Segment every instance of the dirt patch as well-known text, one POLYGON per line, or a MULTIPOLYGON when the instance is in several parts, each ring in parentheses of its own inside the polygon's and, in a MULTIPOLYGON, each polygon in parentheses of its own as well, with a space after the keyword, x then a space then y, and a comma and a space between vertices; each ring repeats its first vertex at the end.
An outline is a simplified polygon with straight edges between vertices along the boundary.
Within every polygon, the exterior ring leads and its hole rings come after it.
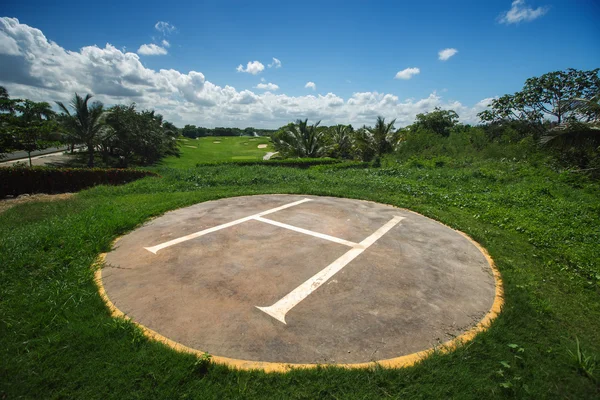
POLYGON ((257 147, 260 149, 266 148, 269 146, 266 144, 259 144, 257 147))
POLYGON ((75 194, 71 193, 64 193, 62 194, 57 194, 53 195, 45 194, 23 195, 15 198, 0 199, 0 213, 1 213, 17 205, 27 203, 38 201, 46 202, 64 200, 70 198, 75 194))

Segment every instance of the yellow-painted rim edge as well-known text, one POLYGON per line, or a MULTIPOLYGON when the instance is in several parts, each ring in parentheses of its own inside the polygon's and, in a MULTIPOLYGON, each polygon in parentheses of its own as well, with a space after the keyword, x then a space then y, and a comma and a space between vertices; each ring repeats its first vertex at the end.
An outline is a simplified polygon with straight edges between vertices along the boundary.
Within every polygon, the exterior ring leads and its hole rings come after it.
MULTIPOLYGON (((502 278, 487 250, 465 233, 454 229, 440 222, 413 211, 401 208, 402 210, 410 212, 432 220, 445 226, 469 240, 485 257, 492 271, 495 282, 495 297, 491 308, 481 320, 475 326, 458 336, 437 346, 421 351, 393 358, 370 362, 345 364, 340 363, 326 364, 306 364, 251 361, 212 355, 210 360, 215 363, 225 365, 235 369, 252 370, 262 370, 266 372, 286 372, 292 369, 312 368, 330 366, 353 369, 362 368, 371 368, 377 366, 388 368, 401 368, 411 366, 424 359, 436 350, 440 353, 447 353, 455 349, 462 344, 472 340, 479 333, 485 331, 498 316, 504 304, 504 294, 502 278)), ((112 317, 127 319, 141 329, 145 336, 152 340, 160 342, 173 349, 180 352, 202 356, 206 352, 191 348, 172 340, 133 320, 115 306, 108 296, 102 282, 102 267, 107 253, 101 253, 94 264, 95 268, 94 279, 101 297, 108 308, 112 317)), ((116 238, 114 244, 121 238, 116 238)))

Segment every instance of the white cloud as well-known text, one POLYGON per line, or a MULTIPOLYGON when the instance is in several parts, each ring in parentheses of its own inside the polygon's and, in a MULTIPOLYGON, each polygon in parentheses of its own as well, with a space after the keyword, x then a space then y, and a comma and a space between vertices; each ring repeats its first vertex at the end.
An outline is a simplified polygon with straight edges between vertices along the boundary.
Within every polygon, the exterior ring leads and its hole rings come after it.
POLYGON ((161 43, 163 47, 168 48, 171 46, 169 41, 163 39, 161 43))
POLYGON ((511 5, 511 9, 506 12, 501 14, 499 18, 500 23, 511 24, 515 24, 523 21, 528 22, 540 17, 547 13, 549 9, 547 6, 539 7, 535 9, 525 5, 525 0, 514 0, 511 5))
POLYGON ((255 88, 263 90, 275 91, 279 89, 279 86, 273 83, 269 83, 271 82, 267 83, 259 83, 255 88))
POLYGON ((273 58, 272 57, 273 61, 271 64, 268 64, 269 69, 270 68, 274 67, 276 68, 280 68, 282 65, 281 61, 278 59, 274 57, 273 58))
POLYGON ((398 127, 413 123, 416 114, 433 110, 436 106, 455 110, 461 117, 461 122, 478 123, 476 113, 483 110, 492 99, 485 99, 470 108, 456 101, 446 101, 435 92, 423 99, 402 99, 391 93, 362 92, 343 98, 335 94, 294 96, 269 91, 258 93, 248 90, 240 91, 229 85, 219 86, 207 80, 202 72, 192 71, 185 73, 172 69, 153 70, 145 67, 136 53, 123 51, 107 43, 103 48, 93 45, 84 47, 77 51, 68 51, 56 43, 48 40, 41 31, 24 24, 13 18, 0 18, 0 85, 5 86, 12 97, 51 102, 58 101, 68 102, 75 92, 80 94, 93 93, 95 99, 108 105, 136 102, 139 109, 153 109, 178 126, 192 124, 210 127, 220 126, 277 128, 299 118, 308 118, 312 122, 322 120, 324 125, 351 123, 355 126, 373 125, 378 115, 391 119, 396 118, 398 127))
POLYGON ((138 49, 137 53, 143 55, 164 55, 168 54, 166 49, 155 44, 144 44, 138 49))
POLYGON ((155 25, 155 29, 165 35, 170 34, 176 31, 176 27, 167 22, 162 21, 158 21, 155 25))
POLYGON ((439 56, 439 60, 446 61, 457 53, 458 53, 458 50, 454 48, 446 48, 446 49, 439 51, 438 56, 439 56))
POLYGON ((419 74, 421 69, 417 68, 407 68, 405 69, 397 72, 396 76, 395 74, 395 79, 402 79, 406 80, 410 79, 415 75, 419 74))
POLYGON ((305 88, 311 88, 312 90, 316 90, 316 84, 313 82, 310 81, 305 84, 305 88))
POLYGON ((15 39, 9 36, 5 32, 0 31, 0 54, 11 55, 20 55, 21 53, 18 45, 15 39))
POLYGON ((245 70, 242 64, 241 64, 235 69, 239 72, 251 73, 250 74, 254 75, 258 74, 264 70, 264 65, 258 61, 251 61, 253 62, 248 62, 245 70))

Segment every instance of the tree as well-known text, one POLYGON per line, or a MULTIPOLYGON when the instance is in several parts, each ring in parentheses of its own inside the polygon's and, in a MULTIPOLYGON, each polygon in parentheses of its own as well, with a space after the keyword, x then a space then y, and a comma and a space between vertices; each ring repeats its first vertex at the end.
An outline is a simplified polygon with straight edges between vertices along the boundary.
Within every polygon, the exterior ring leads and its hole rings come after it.
POLYGON ((322 139, 324 133, 317 130, 320 121, 315 124, 309 126, 306 118, 304 121, 298 120, 279 135, 274 135, 273 139, 275 147, 278 151, 285 155, 300 157, 314 158, 323 156, 327 149, 322 139))
POLYGON ((31 153, 34 151, 43 150, 59 142, 60 137, 57 131, 57 126, 54 120, 55 113, 51 108, 50 104, 46 102, 41 102, 37 103, 29 100, 19 100, 14 104, 14 109, 16 113, 16 118, 14 118, 14 139, 16 144, 15 148, 21 150, 28 152, 29 165, 32 166, 31 153))
POLYGON ((569 121, 589 122, 595 116, 581 107, 574 107, 573 103, 582 100, 589 100, 597 96, 600 89, 600 79, 597 74, 600 69, 585 71, 573 69, 551 72, 541 76, 527 79, 522 90, 512 95, 505 95, 492 101, 488 109, 478 114, 479 118, 485 122, 497 122, 507 120, 520 120, 527 121, 539 131, 544 131, 543 121, 549 117, 557 124, 569 121))
POLYGON ((69 105, 73 113, 72 115, 69 109, 61 102, 56 102, 64 113, 61 119, 64 127, 75 139, 78 143, 82 143, 87 146, 88 156, 88 167, 94 167, 94 151, 96 146, 110 133, 105 122, 106 115, 102 103, 98 102, 88 105, 89 100, 94 96, 88 93, 84 99, 76 93, 75 94, 69 105))
POLYGON ((575 164, 581 169, 590 169, 597 170, 600 168, 588 168, 592 166, 600 165, 598 158, 600 157, 600 95, 596 95, 591 99, 575 99, 569 102, 568 107, 575 109, 582 114, 587 115, 587 121, 568 121, 557 125, 548 130, 540 139, 541 144, 559 150, 559 158, 571 165, 575 164))
POLYGON ((106 122, 112 129, 113 134, 105 139, 102 144, 103 156, 107 162, 110 155, 119 157, 121 166, 126 166, 131 162, 136 161, 142 164, 150 164, 155 162, 166 155, 179 155, 175 138, 178 134, 177 128, 172 124, 163 120, 162 116, 154 113, 154 111, 145 111, 137 112, 135 103, 128 106, 119 105, 112 107, 107 114, 106 122))
POLYGON ((14 105, 15 101, 10 99, 8 92, 4 87, 0 86, 0 159, 4 158, 6 153, 10 152, 13 148, 12 126, 12 122, 15 115, 14 105))
POLYGON ((341 125, 341 124, 329 128, 328 132, 330 141, 332 145, 332 152, 335 157, 348 158, 350 154, 352 143, 352 135, 353 130, 351 125, 341 125))
POLYGON ((377 156, 381 156, 381 155, 392 151, 397 143, 398 135, 394 128, 395 119, 386 124, 384 118, 378 115, 376 123, 374 128, 366 128, 367 139, 370 143, 377 156))
POLYGON ((375 156, 375 145, 369 132, 367 127, 363 126, 355 131, 352 136, 352 149, 355 155, 363 161, 371 161, 375 156))
POLYGON ((436 133, 445 137, 449 136, 452 128, 458 123, 459 117, 455 111, 451 110, 443 110, 437 106, 433 111, 430 112, 417 114, 416 118, 416 122, 412 125, 411 129, 417 129, 422 128, 436 133))
POLYGON ((10 151, 19 150, 23 150, 27 152, 30 166, 32 165, 31 154, 33 151, 45 149, 56 143, 59 139, 54 121, 55 114, 49 103, 43 102, 34 102, 29 100, 15 99, 10 99, 8 92, 4 87, 0 87, 0 153, 2 154, 10 151))
POLYGON ((188 125, 190 124, 186 125, 182 128, 182 135, 186 137, 194 139, 201 135, 198 134, 197 127, 194 125, 188 125))

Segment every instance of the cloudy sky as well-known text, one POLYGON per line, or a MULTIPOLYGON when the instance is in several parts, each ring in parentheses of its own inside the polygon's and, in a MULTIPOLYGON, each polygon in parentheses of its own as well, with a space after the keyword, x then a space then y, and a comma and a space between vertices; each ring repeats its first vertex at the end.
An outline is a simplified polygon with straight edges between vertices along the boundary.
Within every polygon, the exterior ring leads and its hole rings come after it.
POLYGON ((0 82, 12 96, 52 102, 68 100, 73 93, 92 93, 107 105, 136 102, 140 108, 153 108, 177 125, 222 126, 273 128, 302 117, 325 124, 344 123, 372 125, 377 115, 398 119, 397 126, 411 124, 416 114, 438 107, 455 109, 463 122, 477 123, 476 113, 484 109, 492 98, 519 90, 526 78, 565 68, 589 69, 600 67, 600 6, 596 0, 562 1, 558 0, 422 1, 418 2, 390 1, 214 1, 190 2, 120 1, 55 3, 11 0, 2 5, 0 21, 0 82))

